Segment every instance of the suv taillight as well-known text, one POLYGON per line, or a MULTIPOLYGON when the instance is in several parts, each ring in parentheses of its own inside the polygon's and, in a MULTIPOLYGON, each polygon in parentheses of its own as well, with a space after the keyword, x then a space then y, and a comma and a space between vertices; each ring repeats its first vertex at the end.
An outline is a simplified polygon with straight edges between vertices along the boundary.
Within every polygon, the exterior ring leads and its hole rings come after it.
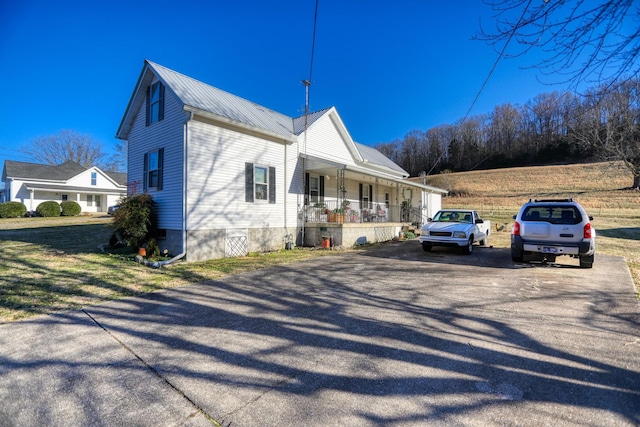
POLYGON ((590 222, 584 225, 584 238, 591 238, 592 236, 592 230, 590 222))
MULTIPOLYGON (((513 235, 517 235, 516 236, 520 235, 520 224, 516 221, 515 223, 514 221, 513 230, 512 228, 513 235)), ((586 234, 586 230, 585 228, 585 232, 586 234)))

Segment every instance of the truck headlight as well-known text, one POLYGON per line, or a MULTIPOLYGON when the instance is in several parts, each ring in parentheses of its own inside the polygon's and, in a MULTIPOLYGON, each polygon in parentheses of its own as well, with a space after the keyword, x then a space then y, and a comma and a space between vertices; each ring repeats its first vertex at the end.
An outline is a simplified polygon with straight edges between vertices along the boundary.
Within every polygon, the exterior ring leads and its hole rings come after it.
POLYGON ((466 233, 462 231, 454 231, 453 234, 453 238, 466 238, 466 233))

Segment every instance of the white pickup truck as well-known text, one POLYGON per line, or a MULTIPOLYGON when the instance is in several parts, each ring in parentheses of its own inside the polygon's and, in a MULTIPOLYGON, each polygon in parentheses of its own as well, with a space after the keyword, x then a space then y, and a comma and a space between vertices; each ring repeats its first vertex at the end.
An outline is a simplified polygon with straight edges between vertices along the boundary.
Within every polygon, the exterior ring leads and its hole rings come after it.
POLYGON ((433 219, 431 219, 422 228, 422 233, 419 239, 425 252, 430 252, 433 246, 440 246, 459 247, 464 254, 471 254, 474 242, 477 242, 483 246, 487 244, 490 231, 490 221, 481 219, 476 210, 456 209, 445 209, 437 212, 433 219))

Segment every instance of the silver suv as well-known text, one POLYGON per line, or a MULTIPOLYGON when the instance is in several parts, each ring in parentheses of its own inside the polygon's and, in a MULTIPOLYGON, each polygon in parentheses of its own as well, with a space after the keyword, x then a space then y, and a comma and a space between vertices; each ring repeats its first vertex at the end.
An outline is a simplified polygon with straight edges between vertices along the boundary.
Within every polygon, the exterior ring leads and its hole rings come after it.
POLYGON ((511 255, 514 262, 532 261, 555 262, 556 256, 567 255, 579 259, 581 268, 592 268, 595 256, 595 240, 596 234, 590 222, 593 218, 588 216, 584 208, 572 199, 550 200, 532 200, 523 205, 518 214, 513 217, 515 221, 511 236, 511 255))

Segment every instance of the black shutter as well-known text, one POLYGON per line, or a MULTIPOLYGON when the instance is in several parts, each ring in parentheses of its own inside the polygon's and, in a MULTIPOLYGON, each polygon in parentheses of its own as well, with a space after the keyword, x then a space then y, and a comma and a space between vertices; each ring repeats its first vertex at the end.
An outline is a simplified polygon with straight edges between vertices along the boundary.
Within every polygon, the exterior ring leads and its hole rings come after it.
POLYGON ((324 176, 320 176, 319 187, 319 200, 320 202, 324 202, 324 196, 325 178, 324 176))
POLYGON ((150 119, 151 111, 150 113, 151 95, 151 87, 150 85, 147 89, 146 100, 146 126, 150 126, 150 119))
POLYGON ((305 173, 304 192, 304 205, 309 205, 310 199, 310 178, 309 173, 305 173))
POLYGON ((148 184, 147 180, 148 174, 148 153, 145 153, 143 159, 144 164, 143 165, 143 191, 146 192, 148 184))
POLYGON ((159 82, 160 95, 159 104, 158 121, 162 121, 164 118, 164 114, 165 94, 165 88, 163 84, 159 82))
POLYGON ((164 148, 160 148, 158 151, 158 178, 156 190, 162 190, 163 182, 163 166, 164 148))
POLYGON ((372 187, 373 189, 372 185, 369 185, 369 200, 368 204, 369 204, 368 208, 371 209, 372 209, 372 200, 373 198, 372 187))
POLYGON ((271 204, 275 204, 276 202, 276 168, 274 167, 269 167, 268 171, 269 177, 268 176, 269 184, 269 203, 271 204))
POLYGON ((254 202, 254 168, 253 163, 248 163, 248 161, 245 165, 245 202, 254 202))
POLYGON ((363 209, 367 207, 363 206, 363 184, 361 183, 359 183, 359 199, 360 209, 363 209))

